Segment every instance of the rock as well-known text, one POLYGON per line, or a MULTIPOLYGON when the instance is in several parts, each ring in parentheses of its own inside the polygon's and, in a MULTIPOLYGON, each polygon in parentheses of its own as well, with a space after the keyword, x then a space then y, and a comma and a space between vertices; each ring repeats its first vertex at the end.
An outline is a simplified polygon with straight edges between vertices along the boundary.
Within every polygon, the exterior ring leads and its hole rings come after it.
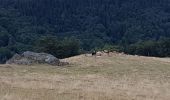
POLYGON ((22 58, 24 59, 16 60, 12 63, 11 64, 26 65, 30 65, 33 64, 33 61, 29 60, 30 59, 26 59, 22 58))
POLYGON ((57 58, 53 57, 49 57, 46 59, 45 60, 46 63, 54 65, 59 64, 59 60, 57 58))
POLYGON ((85 54, 86 57, 91 57, 93 55, 91 54, 85 54))
POLYGON ((104 53, 109 53, 109 50, 103 50, 104 53))
POLYGON ((98 51, 96 54, 96 56, 102 56, 102 52, 98 51))
POLYGON ((21 55, 28 59, 30 59, 36 61, 38 63, 45 63, 55 65, 53 64, 58 64, 60 62, 59 59, 58 59, 52 55, 51 54, 43 53, 37 53, 28 51, 26 52, 25 52, 21 55))
POLYGON ((17 61, 18 60, 22 58, 23 57, 18 54, 15 54, 12 58, 7 61, 6 64, 12 64, 12 63, 17 61))
POLYGON ((50 54, 44 53, 37 53, 29 51, 24 52, 23 54, 19 55, 20 54, 15 54, 11 59, 6 62, 8 64, 17 64, 24 65, 39 64, 43 64, 58 65, 64 65, 59 63, 61 63, 58 58, 57 58, 50 54))

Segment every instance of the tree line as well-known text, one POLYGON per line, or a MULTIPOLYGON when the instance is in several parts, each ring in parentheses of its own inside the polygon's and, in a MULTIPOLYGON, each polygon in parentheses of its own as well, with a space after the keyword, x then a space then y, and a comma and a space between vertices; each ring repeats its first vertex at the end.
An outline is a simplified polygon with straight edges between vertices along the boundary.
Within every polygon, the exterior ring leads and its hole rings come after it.
POLYGON ((14 53, 21 53, 28 50, 39 52, 44 52, 51 53, 59 58, 63 58, 75 55, 86 51, 90 51, 94 49, 98 49, 111 48, 111 49, 127 53, 140 55, 151 56, 158 56, 160 57, 169 56, 170 20, 170 0, 0 0, 0 62, 4 62, 11 57, 14 53))

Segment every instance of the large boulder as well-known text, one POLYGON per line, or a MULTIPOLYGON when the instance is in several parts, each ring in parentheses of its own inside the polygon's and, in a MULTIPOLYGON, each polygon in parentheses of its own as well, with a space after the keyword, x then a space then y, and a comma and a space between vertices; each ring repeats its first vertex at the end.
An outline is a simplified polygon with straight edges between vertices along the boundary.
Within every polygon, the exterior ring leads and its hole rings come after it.
POLYGON ((28 65, 32 64, 32 61, 24 58, 20 55, 19 54, 15 54, 12 58, 7 61, 6 64, 21 64, 28 65))
POLYGON ((50 54, 44 53, 37 53, 29 51, 24 52, 23 54, 19 55, 20 54, 15 54, 11 59, 6 62, 8 64, 22 64, 26 65, 37 64, 45 64, 56 65, 60 65, 60 63, 61 63, 59 59, 50 54))

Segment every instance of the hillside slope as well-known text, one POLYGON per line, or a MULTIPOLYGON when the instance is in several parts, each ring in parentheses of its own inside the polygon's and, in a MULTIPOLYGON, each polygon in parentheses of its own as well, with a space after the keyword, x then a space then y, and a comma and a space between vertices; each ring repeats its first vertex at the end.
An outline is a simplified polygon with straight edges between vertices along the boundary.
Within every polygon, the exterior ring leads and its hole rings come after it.
POLYGON ((170 58, 154 58, 125 55, 119 54, 115 54, 111 56, 94 57, 82 55, 69 58, 62 60, 70 62, 70 66, 61 67, 45 65, 24 66, 10 65, 0 65, 0 100, 169 100, 170 96, 169 94, 170 90, 170 58))

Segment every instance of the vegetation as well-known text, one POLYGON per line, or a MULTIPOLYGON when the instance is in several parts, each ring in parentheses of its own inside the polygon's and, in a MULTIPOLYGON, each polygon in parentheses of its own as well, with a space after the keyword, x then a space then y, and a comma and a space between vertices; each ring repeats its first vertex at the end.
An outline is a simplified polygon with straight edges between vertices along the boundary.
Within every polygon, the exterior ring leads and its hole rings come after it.
MULTIPOLYGON (((81 51, 89 51, 96 48, 102 49, 103 48, 112 48, 113 50, 122 51, 132 54, 136 54, 150 56, 158 56, 162 57, 169 56, 170 42, 170 5, 169 7, 170 1, 168 0, 112 0, 0 0, 0 50, 5 48, 9 50, 11 54, 18 53, 28 50, 51 53, 58 57, 63 58, 78 54, 80 50, 81 51), (48 49, 51 45, 53 49, 48 49), (49 36, 54 38, 50 39, 49 40, 49 36), (46 38, 45 41, 41 39, 46 38)), ((1 63, 5 61, 0 60, 1 63)))
POLYGON ((12 53, 10 52, 11 51, 5 48, 1 48, 0 51, 0 60, 2 63, 6 63, 4 62, 9 59, 12 55, 12 53))
POLYGON ((142 57, 127 55, 114 54, 109 56, 93 57, 89 57, 82 55, 63 59, 71 64, 64 67, 59 67, 47 65, 35 65, 31 66, 17 65, 0 65, 0 99, 3 100, 169 100, 170 96, 169 94, 170 88, 170 59, 168 58, 142 57))
POLYGON ((59 41, 56 37, 44 37, 40 38, 36 43, 36 47, 35 45, 36 49, 35 50, 39 52, 44 52, 52 54, 57 57, 60 58, 64 58, 73 56, 79 54, 79 43, 76 39, 72 38, 64 38, 64 39, 59 41))
POLYGON ((134 54, 135 56, 135 54, 147 56, 153 56, 166 57, 168 56, 169 58, 170 54, 170 39, 161 39, 163 40, 155 41, 150 41, 152 40, 136 43, 137 44, 133 44, 126 48, 125 49, 124 51, 127 53, 134 54))

